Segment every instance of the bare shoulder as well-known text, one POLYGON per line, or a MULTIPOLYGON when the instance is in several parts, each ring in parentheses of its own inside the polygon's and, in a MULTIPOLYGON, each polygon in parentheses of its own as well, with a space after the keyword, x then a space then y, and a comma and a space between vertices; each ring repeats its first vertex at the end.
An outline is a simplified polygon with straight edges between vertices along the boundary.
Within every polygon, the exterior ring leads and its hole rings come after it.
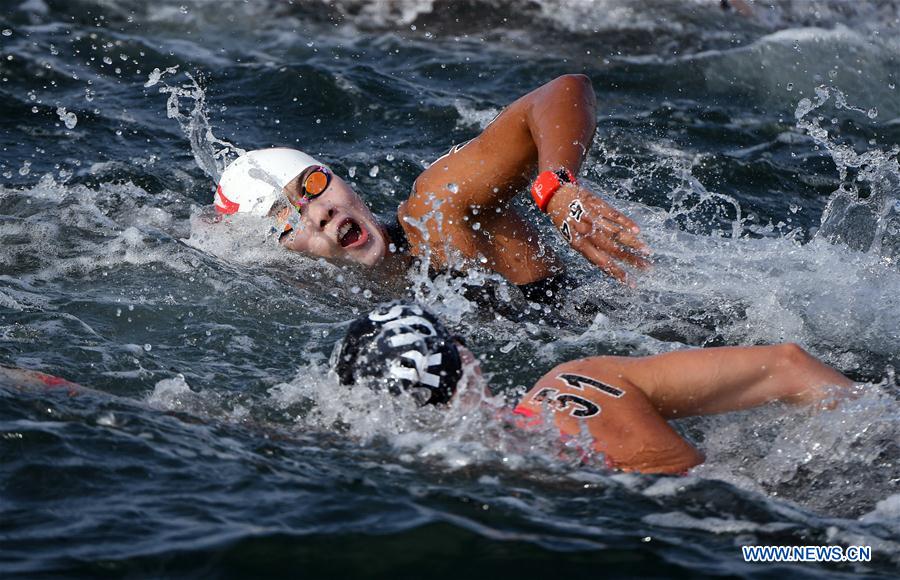
POLYGON ((520 405, 538 411, 550 403, 557 407, 557 411, 565 409, 568 405, 573 406, 568 415, 578 418, 588 418, 600 414, 602 404, 612 404, 618 406, 628 392, 639 389, 628 381, 623 371, 628 362, 627 357, 591 357, 567 362, 557 366, 541 377, 527 394, 523 398, 520 405))
POLYGON ((543 376, 525 396, 515 411, 520 414, 535 415, 548 411, 552 413, 557 427, 566 435, 579 435, 585 425, 594 439, 594 449, 604 455, 609 466, 628 471, 638 471, 648 473, 681 473, 703 461, 703 456, 668 424, 639 387, 627 379, 627 368, 633 360, 626 357, 592 357, 562 364, 543 376))

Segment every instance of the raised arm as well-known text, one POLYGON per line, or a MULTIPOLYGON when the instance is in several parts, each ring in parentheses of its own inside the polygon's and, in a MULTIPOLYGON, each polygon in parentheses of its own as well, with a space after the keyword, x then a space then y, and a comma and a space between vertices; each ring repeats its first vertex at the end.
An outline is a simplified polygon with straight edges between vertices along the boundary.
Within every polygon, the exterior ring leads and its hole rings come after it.
MULTIPOLYGON (((400 217, 426 221, 429 239, 425 240, 414 228, 406 228, 414 246, 428 246, 442 258, 441 243, 448 242, 469 258, 481 253, 488 258, 494 267, 516 283, 530 282, 546 274, 557 265, 549 250, 536 248, 537 235, 526 221, 514 211, 509 202, 517 193, 528 189, 537 172, 564 168, 577 175, 595 131, 596 101, 589 79, 582 75, 564 75, 513 102, 476 138, 435 161, 417 180, 414 192, 400 210, 400 217), (481 225, 479 234, 466 227, 476 222, 481 225), (432 217, 437 206, 442 220, 432 217), (530 263, 517 269, 516 261, 530 263)), ((571 184, 560 188, 548 206, 548 214, 558 228, 570 219, 570 243, 587 258, 610 274, 624 281, 626 275, 617 262, 623 261, 639 267, 647 264, 641 256, 646 248, 636 235, 638 231, 634 223, 583 187, 571 184), (577 222, 568 218, 569 206, 577 199, 585 210, 577 222)))

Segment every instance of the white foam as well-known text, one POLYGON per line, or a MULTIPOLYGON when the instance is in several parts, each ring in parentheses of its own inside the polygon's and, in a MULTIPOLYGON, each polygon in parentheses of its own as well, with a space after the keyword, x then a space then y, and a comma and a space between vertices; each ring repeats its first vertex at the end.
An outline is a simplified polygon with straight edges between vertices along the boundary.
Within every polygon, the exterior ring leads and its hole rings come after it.
POLYGON ((747 521, 712 517, 697 518, 681 512, 669 512, 667 513, 655 513, 644 516, 640 519, 645 523, 652 525, 678 529, 701 530, 718 534, 732 534, 756 532, 764 527, 759 524, 747 521))

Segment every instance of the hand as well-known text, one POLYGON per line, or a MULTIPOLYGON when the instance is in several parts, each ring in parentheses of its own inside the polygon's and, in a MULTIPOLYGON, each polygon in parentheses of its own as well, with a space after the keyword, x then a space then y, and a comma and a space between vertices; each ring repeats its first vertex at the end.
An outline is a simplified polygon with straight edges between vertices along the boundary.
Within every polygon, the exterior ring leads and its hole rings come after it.
POLYGON ((640 230, 634 222, 616 210, 589 190, 576 184, 564 184, 555 194, 548 204, 547 212, 553 222, 570 245, 609 275, 624 283, 632 284, 620 263, 624 262, 642 270, 650 266, 646 258, 650 253, 648 247, 638 237, 640 230))

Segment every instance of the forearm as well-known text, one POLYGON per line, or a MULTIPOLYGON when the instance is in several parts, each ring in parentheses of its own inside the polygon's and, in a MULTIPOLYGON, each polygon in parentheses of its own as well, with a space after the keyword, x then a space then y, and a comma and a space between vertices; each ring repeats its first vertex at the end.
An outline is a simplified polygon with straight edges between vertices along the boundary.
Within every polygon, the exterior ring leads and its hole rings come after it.
POLYGON ((769 346, 701 348, 675 352, 643 358, 623 359, 623 375, 644 390, 661 413, 668 418, 713 414, 752 408, 774 401, 781 401, 796 404, 813 404, 828 397, 830 387, 845 389, 854 383, 847 377, 816 359, 794 343, 769 346))
POLYGON ((565 75, 554 80, 533 93, 533 101, 527 111, 526 120, 539 157, 537 171, 554 170, 564 167, 577 174, 590 146, 596 127, 596 98, 592 87, 588 78, 582 75, 565 75))

